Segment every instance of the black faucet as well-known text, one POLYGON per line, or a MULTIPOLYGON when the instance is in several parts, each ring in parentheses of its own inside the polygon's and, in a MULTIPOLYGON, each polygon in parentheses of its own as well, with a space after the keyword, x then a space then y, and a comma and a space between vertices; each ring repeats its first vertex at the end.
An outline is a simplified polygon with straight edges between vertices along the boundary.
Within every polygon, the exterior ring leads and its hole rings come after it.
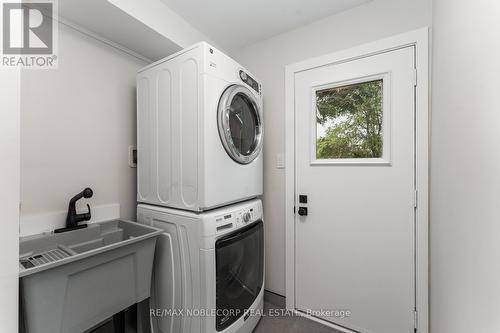
POLYGON ((66 227, 54 230, 54 233, 59 233, 79 229, 86 228, 87 224, 78 225, 78 222, 91 220, 91 210, 89 204, 87 204, 88 209, 88 213, 78 214, 76 212, 76 203, 79 199, 84 198, 90 198, 93 196, 93 192, 91 188, 85 188, 84 190, 76 195, 71 199, 69 203, 68 212, 66 220, 66 227))

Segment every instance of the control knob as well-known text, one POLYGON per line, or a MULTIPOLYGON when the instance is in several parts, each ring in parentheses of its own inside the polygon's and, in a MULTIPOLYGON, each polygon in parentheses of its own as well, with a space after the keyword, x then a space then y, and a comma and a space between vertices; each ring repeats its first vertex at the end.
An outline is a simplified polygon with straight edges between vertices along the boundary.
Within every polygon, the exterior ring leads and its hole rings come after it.
POLYGON ((243 218, 244 223, 248 223, 249 222, 251 218, 251 214, 249 212, 245 212, 247 213, 244 213, 243 218))
POLYGON ((247 78, 247 74, 245 72, 241 71, 240 72, 240 77, 242 80, 242 81, 246 82, 247 78))

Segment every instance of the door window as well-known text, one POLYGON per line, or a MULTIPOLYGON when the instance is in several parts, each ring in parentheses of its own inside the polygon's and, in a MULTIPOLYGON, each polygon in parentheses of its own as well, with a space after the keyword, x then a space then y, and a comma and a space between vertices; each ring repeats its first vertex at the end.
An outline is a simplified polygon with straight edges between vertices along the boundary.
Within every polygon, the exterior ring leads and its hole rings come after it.
POLYGON ((365 161, 370 163, 388 156, 388 130, 387 125, 389 116, 386 103, 386 78, 379 77, 342 83, 333 85, 317 87, 313 89, 313 106, 315 121, 313 151, 312 160, 318 162, 344 162, 349 161, 356 162, 365 161))

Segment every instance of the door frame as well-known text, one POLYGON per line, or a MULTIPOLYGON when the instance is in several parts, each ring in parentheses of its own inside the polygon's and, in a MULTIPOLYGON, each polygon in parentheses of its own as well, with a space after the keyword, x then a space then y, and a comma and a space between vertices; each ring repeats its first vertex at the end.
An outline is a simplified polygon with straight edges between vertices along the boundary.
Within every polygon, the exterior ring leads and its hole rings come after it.
POLYGON ((342 63, 375 55, 411 46, 415 46, 415 127, 415 153, 416 199, 415 232, 415 297, 416 305, 415 324, 419 332, 428 333, 428 304, 429 300, 428 267, 429 262, 428 253, 429 177, 429 39, 429 29, 426 27, 326 55, 287 65, 285 69, 285 201, 286 255, 286 284, 285 288, 286 302, 286 308, 316 321, 345 332, 351 331, 327 321, 306 315, 296 309, 295 296, 295 199, 296 195, 295 150, 295 74, 304 71, 328 65, 342 63))

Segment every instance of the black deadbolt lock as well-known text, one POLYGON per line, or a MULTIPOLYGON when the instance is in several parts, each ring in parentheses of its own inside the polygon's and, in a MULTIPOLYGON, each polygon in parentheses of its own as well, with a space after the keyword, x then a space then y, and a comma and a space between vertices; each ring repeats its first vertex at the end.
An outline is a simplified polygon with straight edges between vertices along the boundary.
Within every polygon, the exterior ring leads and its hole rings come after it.
POLYGON ((299 215, 302 216, 307 216, 308 214, 308 208, 306 207, 299 207, 298 212, 299 215))
POLYGON ((299 203, 303 203, 306 204, 307 202, 307 195, 299 195, 299 203))

